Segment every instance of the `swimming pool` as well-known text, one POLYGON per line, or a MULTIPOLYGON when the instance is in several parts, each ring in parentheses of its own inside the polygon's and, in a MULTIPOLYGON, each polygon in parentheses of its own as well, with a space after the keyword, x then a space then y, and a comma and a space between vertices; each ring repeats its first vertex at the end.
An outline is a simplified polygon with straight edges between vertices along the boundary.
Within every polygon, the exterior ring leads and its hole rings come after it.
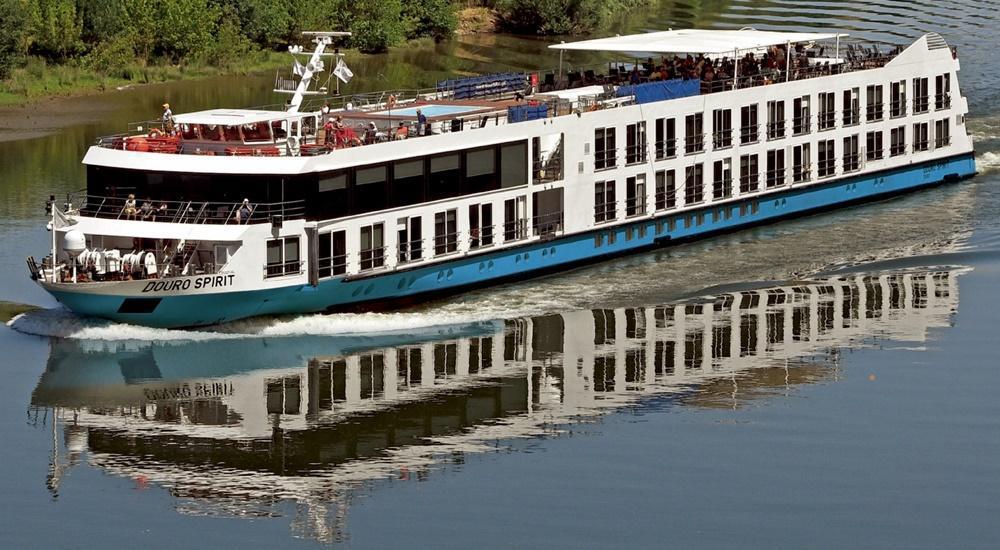
POLYGON ((435 117, 455 115, 480 110, 484 107, 474 106, 448 105, 444 105, 426 104, 428 105, 415 106, 396 109, 376 112, 372 114, 383 115, 389 115, 405 117, 416 117, 416 112, 419 108, 426 117, 435 117))

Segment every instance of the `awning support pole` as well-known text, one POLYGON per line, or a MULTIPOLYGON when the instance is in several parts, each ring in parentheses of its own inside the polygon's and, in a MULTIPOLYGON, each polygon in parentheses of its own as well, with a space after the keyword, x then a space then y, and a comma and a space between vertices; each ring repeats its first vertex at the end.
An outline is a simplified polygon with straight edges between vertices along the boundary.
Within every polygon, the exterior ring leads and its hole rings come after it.
POLYGON ((791 49, 790 42, 786 42, 786 83, 790 78, 790 69, 791 49))
MULTIPOLYGON (((563 68, 563 60, 564 50, 560 48, 559 63, 558 80, 560 81, 562 80, 563 68)), ((565 44, 565 41, 561 41, 561 43, 565 44)))
POLYGON ((733 90, 738 89, 738 80, 739 62, 740 60, 738 54, 738 49, 734 49, 734 61, 733 90))

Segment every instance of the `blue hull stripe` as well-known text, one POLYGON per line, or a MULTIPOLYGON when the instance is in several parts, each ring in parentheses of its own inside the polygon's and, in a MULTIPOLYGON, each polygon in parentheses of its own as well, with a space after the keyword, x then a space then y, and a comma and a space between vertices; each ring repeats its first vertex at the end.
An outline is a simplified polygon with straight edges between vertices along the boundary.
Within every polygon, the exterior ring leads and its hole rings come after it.
POLYGON ((710 235, 885 197, 936 184, 963 179, 975 175, 975 162, 972 153, 898 169, 838 180, 805 188, 796 188, 722 205, 712 204, 703 209, 638 220, 633 224, 604 228, 473 256, 460 256, 448 262, 362 277, 323 280, 317 287, 305 285, 266 290, 165 297, 152 313, 117 313, 124 297, 54 291, 53 295, 62 303, 79 314, 156 327, 184 327, 219 323, 252 316, 357 309, 380 309, 515 279, 523 279, 675 242, 699 239, 710 235), (685 219, 699 219, 704 223, 687 226, 685 219), (729 216, 713 216, 715 212, 729 209, 729 216), (614 243, 608 243, 607 234, 614 232, 614 243), (601 246, 596 243, 598 235, 603 235, 601 246), (757 202, 756 213, 748 206, 757 202), (675 220, 671 227, 666 220, 675 220), (633 238, 626 239, 627 230, 633 238))

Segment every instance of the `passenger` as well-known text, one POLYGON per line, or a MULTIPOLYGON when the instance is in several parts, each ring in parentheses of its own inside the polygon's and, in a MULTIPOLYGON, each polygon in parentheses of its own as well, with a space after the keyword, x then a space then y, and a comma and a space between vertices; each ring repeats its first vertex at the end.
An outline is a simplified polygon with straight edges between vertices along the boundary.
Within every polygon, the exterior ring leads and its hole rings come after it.
POLYGON ((136 219, 137 211, 135 195, 133 194, 129 194, 127 199, 124 204, 122 214, 125 215, 126 219, 136 219))
POLYGON ((149 220, 153 214, 153 207, 149 198, 147 198, 142 204, 140 208, 140 213, 143 220, 149 220))
POLYGON ((335 126, 334 122, 332 118, 328 118, 325 123, 323 128, 324 130, 324 138, 323 145, 328 145, 335 142, 335 126))
POLYGON ((248 199, 245 198, 236 213, 236 220, 237 224, 244 224, 248 223, 253 212, 253 209, 248 199))
POLYGON ((162 202, 156 210, 152 212, 151 221, 155 222, 158 216, 166 216, 168 207, 166 203, 162 202))
POLYGON ((324 102, 324 104, 321 110, 322 120, 325 123, 329 116, 331 108, 329 102, 327 101, 328 102, 324 102))
POLYGON ((395 139, 399 140, 406 139, 409 133, 408 128, 406 127, 404 122, 400 122, 398 127, 395 133, 395 139))
POLYGON ((162 106, 164 110, 161 117, 161 120, 164 126, 165 131, 172 136, 174 133, 174 119, 172 111, 170 107, 169 103, 164 103, 162 106))
POLYGON ((631 85, 636 85, 641 83, 641 78, 637 67, 634 66, 630 75, 630 79, 629 81, 631 85))
POLYGON ((425 135, 425 130, 427 123, 427 118, 419 108, 416 111, 417 118, 418 132, 418 136, 422 136, 425 135))

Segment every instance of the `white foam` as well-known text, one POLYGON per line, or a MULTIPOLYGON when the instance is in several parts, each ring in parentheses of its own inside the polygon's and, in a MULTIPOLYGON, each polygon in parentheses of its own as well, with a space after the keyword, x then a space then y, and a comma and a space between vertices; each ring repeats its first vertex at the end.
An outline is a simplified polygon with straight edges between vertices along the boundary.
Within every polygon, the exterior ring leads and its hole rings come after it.
POLYGON ((986 172, 1000 169, 1000 154, 990 151, 986 151, 976 157, 976 167, 979 172, 986 172))
POLYGON ((42 336, 85 340, 149 342, 160 341, 195 341, 239 337, 235 335, 205 331, 160 329, 119 323, 106 320, 79 317, 64 308, 34 310, 14 317, 6 324, 11 328, 23 333, 42 336))
POLYGON ((469 308, 459 311, 434 311, 387 313, 334 314, 328 315, 316 314, 287 318, 264 318, 252 319, 204 329, 180 330, 145 327, 92 318, 81 318, 65 308, 35 310, 16 316, 7 323, 9 327, 20 332, 32 335, 102 342, 131 343, 145 346, 154 342, 163 344, 228 339, 267 337, 334 336, 343 335, 404 333, 494 321, 499 317, 484 311, 477 312, 469 308))

